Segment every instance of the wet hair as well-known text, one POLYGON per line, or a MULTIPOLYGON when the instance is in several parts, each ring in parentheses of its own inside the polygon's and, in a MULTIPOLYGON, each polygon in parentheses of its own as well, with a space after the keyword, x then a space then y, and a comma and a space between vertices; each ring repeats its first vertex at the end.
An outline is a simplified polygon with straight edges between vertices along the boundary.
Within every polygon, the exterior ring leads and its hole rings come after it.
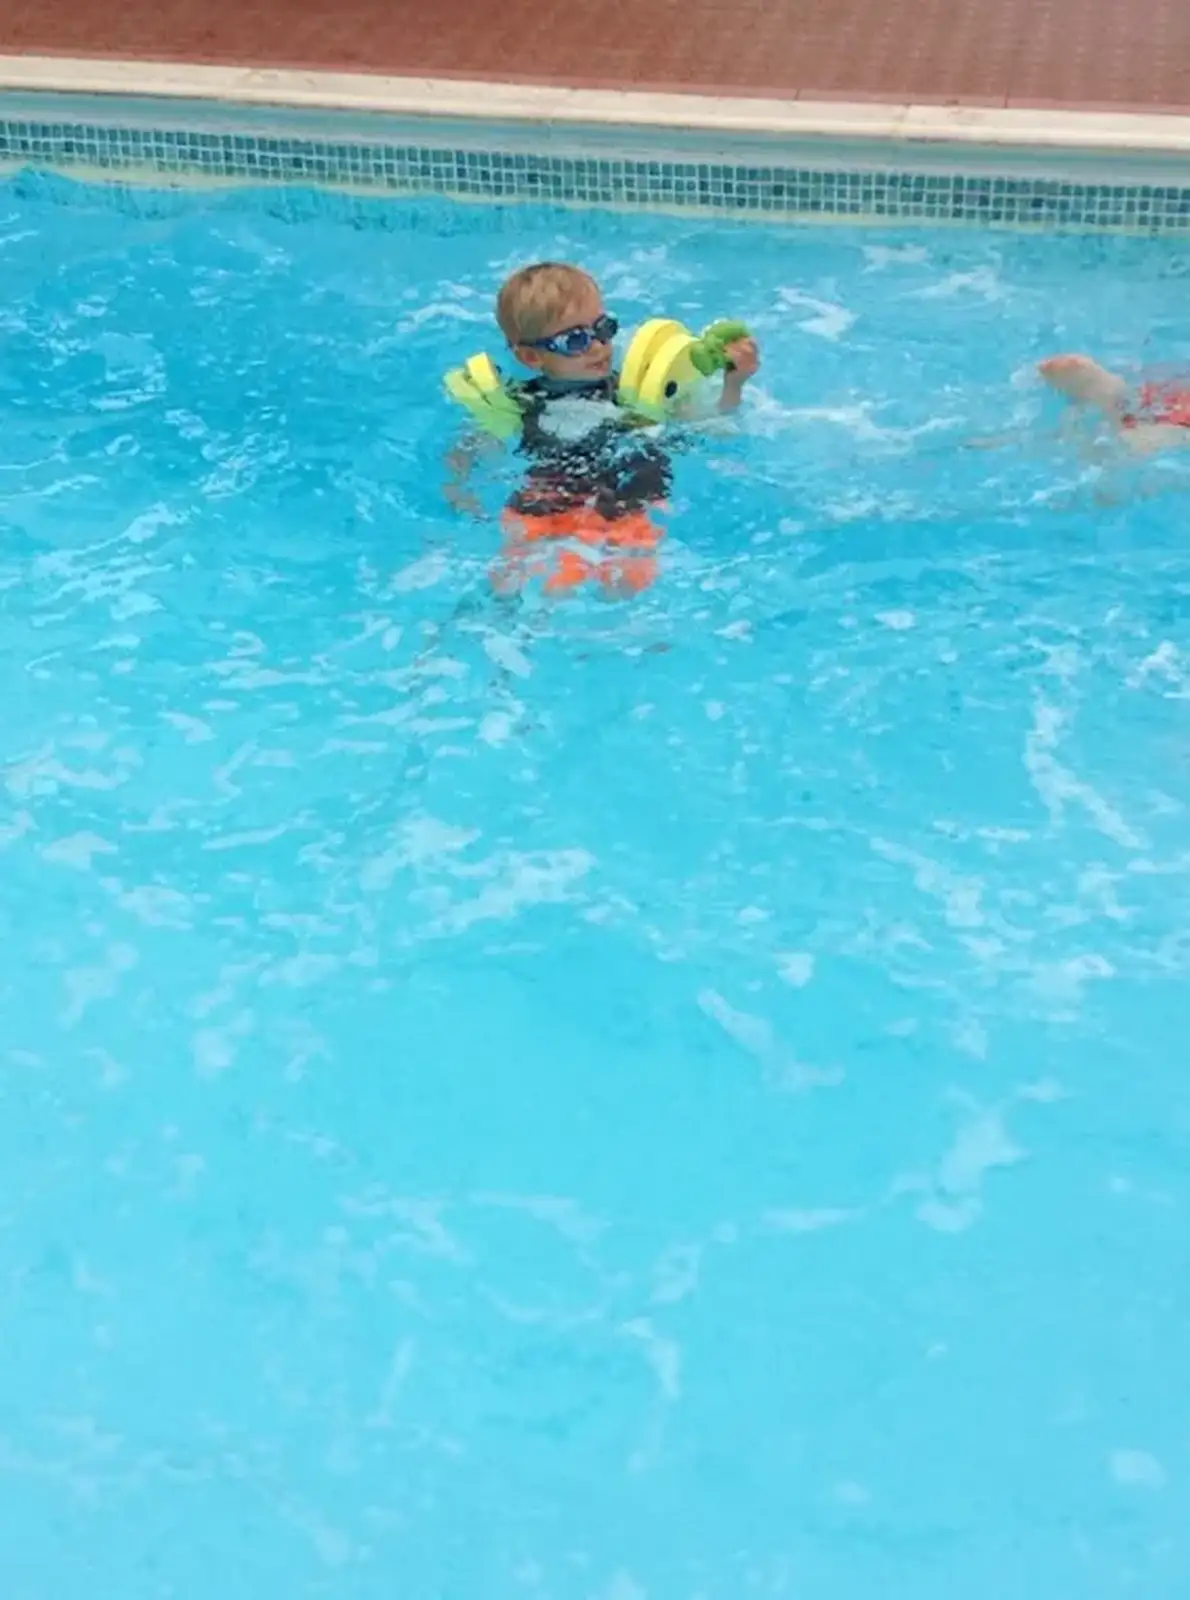
POLYGON ((510 346, 531 342, 554 331, 559 320, 576 298, 591 291, 598 293, 598 286, 589 273, 573 265, 555 262, 541 262, 520 269, 505 282, 498 295, 496 313, 499 325, 510 346))

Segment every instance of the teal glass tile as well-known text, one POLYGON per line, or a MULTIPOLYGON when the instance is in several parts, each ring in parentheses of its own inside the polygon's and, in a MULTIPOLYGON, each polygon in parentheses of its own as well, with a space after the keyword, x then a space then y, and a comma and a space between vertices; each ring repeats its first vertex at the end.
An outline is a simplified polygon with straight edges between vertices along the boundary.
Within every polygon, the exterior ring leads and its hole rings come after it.
POLYGON ((495 149, 487 152, 368 141, 175 129, 147 130, 77 122, 0 118, 0 161, 65 173, 82 168, 129 176, 150 186, 154 175, 174 184, 189 175, 281 185, 348 185, 388 195, 426 193, 608 205, 729 211, 779 220, 837 215, 1047 228, 1130 229, 1151 233, 1190 232, 1190 186, 1077 183, 1061 180, 902 171, 868 172, 668 159, 534 156, 495 149))

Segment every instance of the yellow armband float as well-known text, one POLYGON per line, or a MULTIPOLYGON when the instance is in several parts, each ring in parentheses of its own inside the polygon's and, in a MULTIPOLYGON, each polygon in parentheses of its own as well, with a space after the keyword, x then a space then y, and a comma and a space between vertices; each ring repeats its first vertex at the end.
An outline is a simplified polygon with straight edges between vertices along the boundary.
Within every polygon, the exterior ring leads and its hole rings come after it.
POLYGON ((619 389, 619 402, 650 420, 661 421, 674 414, 695 393, 704 380, 730 366, 726 348, 737 340, 749 337, 749 330, 742 322, 725 320, 712 323, 699 337, 692 334, 682 323, 666 319, 648 321, 633 337, 626 353, 619 389))
MULTIPOLYGON (((647 321, 633 336, 626 352, 617 393, 617 403, 646 421, 661 422, 674 415, 708 377, 730 365, 726 347, 750 334, 745 324, 737 321, 716 321, 697 337, 679 321, 660 318, 647 321)), ((446 392, 469 411, 479 427, 505 441, 520 434, 524 416, 521 404, 507 386, 497 366, 485 355, 478 355, 445 376, 446 392)))
POLYGON ((483 430, 502 440, 512 439, 520 434, 523 424, 522 408, 508 388, 499 370, 486 354, 479 354, 469 359, 463 366, 447 373, 444 381, 448 394, 465 408, 483 430))

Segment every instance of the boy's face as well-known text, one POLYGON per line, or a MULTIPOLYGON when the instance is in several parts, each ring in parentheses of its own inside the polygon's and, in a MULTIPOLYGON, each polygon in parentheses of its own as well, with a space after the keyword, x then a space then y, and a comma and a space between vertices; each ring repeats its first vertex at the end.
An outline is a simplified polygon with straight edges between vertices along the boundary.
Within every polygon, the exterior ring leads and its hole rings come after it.
MULTIPOLYGON (((593 340, 582 354, 568 355, 540 348, 540 344, 515 346, 515 353, 521 362, 548 377, 563 381, 577 381, 607 377, 611 370, 613 357, 613 341, 609 338, 603 341, 593 340)), ((551 338, 574 329, 591 329, 605 314, 601 292, 592 285, 579 290, 555 320, 556 325, 543 330, 542 338, 551 338)))

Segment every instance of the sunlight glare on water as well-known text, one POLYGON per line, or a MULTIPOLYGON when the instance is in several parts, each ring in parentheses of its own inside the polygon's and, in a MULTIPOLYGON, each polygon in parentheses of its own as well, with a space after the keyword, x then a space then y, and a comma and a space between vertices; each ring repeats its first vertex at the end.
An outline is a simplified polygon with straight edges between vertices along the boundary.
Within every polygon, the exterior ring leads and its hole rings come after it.
POLYGON ((1108 473, 1043 435, 1055 419, 1027 374, 1044 353, 1088 347, 1110 364, 1190 361, 1183 244, 789 227, 392 202, 389 214, 249 196, 143 199, 131 214, 89 190, 22 178, 0 188, 4 441, 0 454, 0 1173, 0 1587, 6 1600, 745 1600, 1181 1600, 1190 1590, 1188 1157, 1190 571, 1181 462, 1108 473), (480 480, 487 518, 460 518, 442 500, 442 457, 460 427, 439 387, 443 368, 496 341, 491 301, 507 271, 540 256, 581 259, 626 327, 652 314, 747 317, 766 362, 738 427, 680 452, 663 578, 638 604, 494 605, 486 581, 514 461, 480 480), (965 442, 1017 429, 1024 437, 992 451, 965 442))

